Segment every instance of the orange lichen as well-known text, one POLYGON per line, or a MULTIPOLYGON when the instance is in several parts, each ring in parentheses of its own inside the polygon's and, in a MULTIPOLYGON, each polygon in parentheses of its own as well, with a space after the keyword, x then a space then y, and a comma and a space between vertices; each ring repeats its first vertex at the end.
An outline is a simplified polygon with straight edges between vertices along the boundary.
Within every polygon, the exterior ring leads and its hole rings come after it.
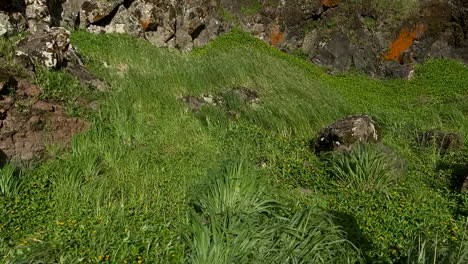
POLYGON ((150 18, 150 20, 140 20, 139 22, 141 26, 143 31, 145 32, 149 30, 147 29, 151 28, 149 27, 153 25, 154 21, 153 22, 150 18))
POLYGON ((341 0, 322 0, 322 2, 323 6, 328 7, 334 7, 338 6, 341 2, 341 0))
POLYGON ((97 23, 98 22, 104 18, 106 17, 103 15, 97 15, 95 16, 94 16, 92 21, 93 23, 97 23))
POLYGON ((402 53, 403 53, 411 47, 415 39, 418 39, 427 29, 425 25, 419 23, 412 31, 407 28, 403 28, 399 33, 398 38, 391 42, 389 50, 386 56, 383 57, 384 60, 396 60, 400 61, 402 53))
POLYGON ((271 34, 270 39, 271 44, 275 46, 283 42, 285 38, 284 33, 280 31, 281 30, 277 27, 276 27, 272 30, 271 34))

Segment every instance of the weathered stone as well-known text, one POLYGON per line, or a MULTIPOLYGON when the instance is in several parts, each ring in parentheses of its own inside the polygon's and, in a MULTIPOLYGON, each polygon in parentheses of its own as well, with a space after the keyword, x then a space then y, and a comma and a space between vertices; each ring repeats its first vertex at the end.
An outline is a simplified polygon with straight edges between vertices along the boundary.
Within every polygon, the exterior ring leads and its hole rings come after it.
POLYGON ((360 143, 375 143, 381 140, 382 135, 381 134, 380 127, 367 115, 353 115, 337 121, 322 130, 314 139, 313 144, 315 153, 331 151, 342 151, 340 150, 348 151, 352 149, 355 144, 360 143))
POLYGON ((70 32, 64 29, 65 28, 51 28, 46 31, 36 32, 19 41, 17 44, 16 54, 21 57, 25 55, 31 58, 37 62, 48 68, 61 68, 66 66, 68 53, 70 52, 70 32))
POLYGON ((80 25, 80 15, 81 7, 86 0, 55 0, 56 4, 58 2, 51 11, 52 21, 53 26, 59 26, 71 29, 77 29, 80 25))
POLYGON ((9 16, 5 13, 4 12, 0 12, 0 37, 4 36, 8 36, 12 34, 14 29, 13 30, 13 25, 11 24, 9 16))
POLYGON ((85 0, 81 6, 80 17, 80 27, 86 27, 92 24, 100 26, 105 26, 109 24, 112 20, 114 16, 118 11, 119 7, 124 3, 124 0, 108 0, 110 1, 104 0, 85 0))
POLYGON ((464 143, 463 137, 461 135, 454 133, 448 133, 436 130, 430 130, 423 133, 420 137, 420 142, 421 146, 426 147, 430 147, 432 146, 436 148, 441 152, 445 152, 463 147, 464 143))
POLYGON ((51 20, 46 0, 25 0, 26 6, 25 13, 29 30, 33 32, 38 31, 46 30, 50 27, 51 20))

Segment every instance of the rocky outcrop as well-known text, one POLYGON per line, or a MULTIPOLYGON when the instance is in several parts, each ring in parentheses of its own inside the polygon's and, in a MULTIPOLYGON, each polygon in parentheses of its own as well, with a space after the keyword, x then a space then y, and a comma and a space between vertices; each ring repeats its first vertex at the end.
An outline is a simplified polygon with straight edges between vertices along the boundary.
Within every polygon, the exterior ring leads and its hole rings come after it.
POLYGON ((18 166, 26 166, 39 159, 44 156, 44 152, 47 145, 52 143, 58 145, 67 145, 72 135, 83 131, 89 127, 89 123, 77 118, 68 117, 65 113, 64 109, 61 105, 47 102, 40 99, 41 91, 37 85, 31 84, 28 80, 18 76, 4 68, 0 68, 0 148, 2 155, 2 162, 9 161, 18 166))
MULTIPOLYGON (((468 2, 464 0, 424 0, 403 2, 403 7, 394 5, 393 1, 295 0, 282 1, 260 0, 192 0, 188 1, 158 0, 27 0, 24 5, 15 4, 4 5, 0 10, 8 13, 10 17, 9 22, 22 20, 17 16, 14 20, 11 14, 22 14, 27 22, 31 31, 45 29, 49 26, 61 26, 67 28, 80 28, 97 33, 124 33, 143 38, 160 47, 173 47, 183 50, 187 50, 204 45, 211 40, 234 27, 239 27, 260 39, 282 50, 295 53, 300 52, 312 62, 330 67, 334 71, 356 70, 375 77, 393 77, 408 78, 412 76, 413 66, 430 58, 453 58, 468 64, 468 2)), ((6 31, 7 25, 0 15, 0 32, 6 31)))
POLYGON ((33 32, 41 30, 47 30, 51 24, 51 20, 49 10, 47 4, 47 0, 25 0, 26 7, 25 8, 25 15, 29 29, 29 30, 33 32))
POLYGON ((375 143, 380 141, 382 137, 380 127, 367 115, 353 115, 337 121, 320 131, 313 141, 314 150, 316 154, 323 152, 334 151, 350 151, 356 143, 375 143))
POLYGON ((105 90, 107 85, 88 72, 81 60, 76 49, 70 44, 70 32, 63 28, 57 27, 53 27, 45 31, 38 31, 17 42, 16 49, 16 53, 17 61, 21 63, 25 69, 29 69, 32 73, 34 70, 34 65, 38 64, 51 69, 63 69, 67 71, 78 78, 83 85, 91 86, 99 90, 105 90))
POLYGON ((20 57, 26 56, 32 59, 36 63, 40 64, 48 68, 58 69, 66 66, 69 57, 73 56, 74 49, 70 44, 70 32, 62 28, 52 28, 45 31, 38 31, 33 34, 31 34, 17 43, 16 55, 20 57))

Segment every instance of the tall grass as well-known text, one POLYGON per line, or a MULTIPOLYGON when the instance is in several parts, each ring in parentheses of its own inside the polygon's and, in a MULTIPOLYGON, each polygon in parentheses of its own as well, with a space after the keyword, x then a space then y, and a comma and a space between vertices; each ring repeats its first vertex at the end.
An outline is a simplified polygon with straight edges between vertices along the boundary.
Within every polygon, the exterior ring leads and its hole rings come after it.
POLYGON ((341 153, 334 155, 330 158, 331 164, 331 173, 345 186, 360 190, 379 190, 390 186, 398 181, 401 177, 401 172, 397 172, 395 157, 392 157, 383 153, 376 148, 368 145, 357 145, 352 151, 341 153))
MULTIPOLYGON (((403 245, 398 250, 406 253, 408 241, 406 236, 420 230, 421 221, 430 229, 445 230, 458 223, 454 199, 445 193, 422 186, 426 171, 418 168, 427 162, 427 158, 412 148, 412 138, 401 132, 402 128, 417 132, 428 128, 445 129, 467 135, 466 105, 443 95, 464 96, 467 75, 466 66, 446 61, 434 61, 421 68, 414 81, 379 81, 356 75, 329 76, 320 68, 282 53, 242 33, 236 32, 221 37, 206 47, 189 54, 156 48, 142 40, 120 35, 96 35, 75 31, 72 40, 86 58, 89 69, 112 86, 112 91, 102 97, 99 111, 88 117, 93 124, 91 130, 74 138, 70 150, 28 172, 28 181, 24 181, 20 199, 0 197, 0 206, 16 213, 0 214, 0 254, 5 262, 14 258, 27 259, 35 256, 35 240, 42 246, 57 245, 46 259, 51 262, 96 263, 109 255, 110 263, 136 262, 140 259, 144 263, 218 263, 239 261, 294 263, 310 261, 334 263, 345 263, 358 258, 353 248, 328 214, 316 208, 318 204, 328 210, 337 210, 356 218, 352 227, 363 232, 372 243, 369 256, 384 256, 393 261, 400 255, 391 255, 389 247, 403 245), (358 113, 367 113, 375 117, 385 132, 384 141, 410 161, 412 166, 412 178, 407 183, 408 191, 395 194, 385 201, 378 192, 350 195, 323 181, 328 179, 306 144, 324 126, 341 117, 358 113), (225 110, 212 106, 203 106, 199 113, 193 113, 176 99, 182 95, 218 94, 237 85, 256 90, 260 96, 259 108, 254 108, 233 102, 232 107, 241 114, 239 119, 231 120, 225 110), (190 187, 204 179, 209 170, 218 170, 224 160, 240 158, 255 162, 262 161, 266 166, 256 174, 244 166, 233 166, 213 178, 195 197, 189 192, 190 187), (435 104, 416 104, 416 98, 421 95, 428 96, 435 104), (298 196, 291 189, 298 187, 310 188, 310 194, 298 196), (290 195, 288 203, 282 197, 283 193, 290 195), (455 218, 454 224, 445 224, 451 217, 455 218)), ((51 73, 41 80, 53 88, 67 79, 51 73)))
POLYGON ((334 224, 330 216, 314 207, 295 212, 287 208, 283 201, 273 195, 271 190, 264 183, 251 169, 241 163, 227 166, 222 173, 210 181, 194 198, 192 202, 193 209, 190 216, 190 232, 187 238, 189 247, 188 262, 193 263, 340 263, 354 263, 358 261, 359 254, 352 244, 344 238, 345 234, 339 227, 334 224))
POLYGON ((11 164, 7 164, 2 168, 0 170, 0 194, 1 194, 6 197, 13 197, 13 196, 17 195, 21 187, 22 182, 21 181, 21 172, 20 172, 12 165, 11 164))

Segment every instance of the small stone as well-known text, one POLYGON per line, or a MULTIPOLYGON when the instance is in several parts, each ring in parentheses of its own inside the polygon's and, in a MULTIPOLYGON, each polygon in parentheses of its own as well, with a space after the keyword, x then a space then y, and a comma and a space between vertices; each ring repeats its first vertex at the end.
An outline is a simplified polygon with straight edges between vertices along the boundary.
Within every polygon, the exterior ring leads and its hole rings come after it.
POLYGON ((460 134, 443 132, 444 131, 432 130, 428 130, 420 136, 420 143, 422 147, 428 147, 433 146, 437 148, 441 152, 446 152, 450 150, 459 149, 463 147, 464 143, 463 137, 460 134))

